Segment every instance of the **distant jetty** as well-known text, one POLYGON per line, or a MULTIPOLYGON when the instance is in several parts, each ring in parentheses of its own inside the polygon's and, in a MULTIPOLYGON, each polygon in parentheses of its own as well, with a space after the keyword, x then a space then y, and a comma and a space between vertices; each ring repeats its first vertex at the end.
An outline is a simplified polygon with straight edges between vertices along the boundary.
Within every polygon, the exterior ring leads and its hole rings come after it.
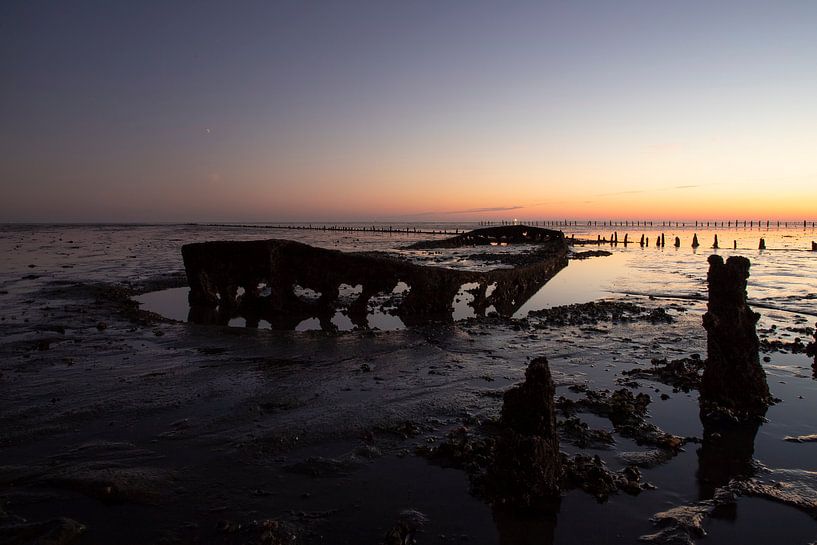
POLYGON ((523 226, 551 228, 586 227, 684 228, 731 229, 790 229, 794 228, 817 229, 817 220, 790 221, 754 220, 683 221, 652 220, 550 220, 501 221, 455 222, 440 222, 436 225, 450 223, 452 227, 429 228, 427 223, 402 222, 344 223, 278 223, 236 224, 203 224, 212 227, 232 227, 270 229, 354 232, 405 233, 430 234, 456 234, 468 231, 459 226, 470 224, 485 227, 523 226))

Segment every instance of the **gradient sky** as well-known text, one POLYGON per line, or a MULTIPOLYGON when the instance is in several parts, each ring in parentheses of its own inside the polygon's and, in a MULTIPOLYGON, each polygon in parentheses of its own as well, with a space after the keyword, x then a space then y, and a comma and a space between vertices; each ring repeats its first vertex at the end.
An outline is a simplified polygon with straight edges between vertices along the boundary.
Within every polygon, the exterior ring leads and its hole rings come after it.
POLYGON ((214 221, 451 220, 512 218, 683 219, 817 219, 817 1, 572 1, 568 2, 402 1, 207 2, 6 0, 0 4, 0 221, 214 221))

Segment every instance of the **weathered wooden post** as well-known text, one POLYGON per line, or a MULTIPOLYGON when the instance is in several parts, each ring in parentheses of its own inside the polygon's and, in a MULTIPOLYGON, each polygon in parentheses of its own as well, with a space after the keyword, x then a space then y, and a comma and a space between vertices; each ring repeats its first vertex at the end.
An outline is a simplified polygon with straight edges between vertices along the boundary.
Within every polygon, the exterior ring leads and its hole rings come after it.
POLYGON ((756 332, 756 324, 760 316, 750 308, 746 301, 746 289, 750 265, 749 260, 741 256, 731 256, 725 263, 719 254, 708 257, 709 267, 707 278, 709 289, 707 311, 703 318, 703 324, 707 332, 707 360, 700 389, 701 416, 726 415, 739 420, 763 415, 771 403, 771 399, 765 373, 759 361, 759 342, 756 332))
POLYGON ((737 249, 737 241, 735 240, 733 240, 733 249, 737 249))
POLYGON ((525 373, 525 381, 505 392, 500 422, 502 429, 491 464, 486 475, 486 484, 492 496, 515 507, 530 508, 545 502, 559 501, 562 471, 558 432, 556 426, 554 403, 555 388, 546 358, 540 357, 531 361, 525 373))
POLYGON ((764 250, 766 249, 766 245, 765 240, 764 238, 760 238, 758 250, 764 250))
POLYGON ((692 244, 692 248, 696 248, 700 246, 696 232, 693 236, 692 244))
POLYGON ((813 241, 812 240, 811 246, 811 250, 817 252, 817 242, 813 241))
POLYGON ((713 249, 718 249, 719 247, 718 239, 718 235, 716 234, 715 233, 714 238, 713 249))
POLYGON ((644 247, 645 243, 645 238, 644 234, 642 234, 640 240, 640 246, 643 247, 644 247))
POLYGON ((677 235, 675 238, 675 240, 674 247, 679 248, 681 244, 680 239, 677 235))

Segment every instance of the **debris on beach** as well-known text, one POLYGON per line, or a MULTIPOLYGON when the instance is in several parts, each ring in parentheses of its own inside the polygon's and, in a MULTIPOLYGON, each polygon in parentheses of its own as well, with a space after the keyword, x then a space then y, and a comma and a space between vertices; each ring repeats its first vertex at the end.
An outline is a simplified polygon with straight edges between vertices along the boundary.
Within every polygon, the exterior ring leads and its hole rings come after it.
POLYGON ((638 367, 628 370, 623 370, 621 374, 628 378, 646 379, 653 380, 671 386, 675 389, 685 392, 698 389, 701 382, 701 378, 705 363, 698 354, 694 354, 690 357, 671 360, 653 358, 651 362, 651 368, 642 368, 638 367))
POLYGON ((732 488, 738 494, 763 498, 796 508, 817 519, 817 472, 800 469, 774 469, 761 467, 756 477, 752 479, 733 481, 732 488))
POLYGON ((650 519, 660 529, 652 534, 644 535, 639 538, 641 542, 671 545, 694 545, 697 539, 707 536, 704 526, 707 518, 714 516, 720 511, 733 509, 741 496, 756 497, 793 507, 806 513, 812 517, 817 519, 817 474, 809 471, 786 469, 769 469, 756 464, 760 476, 749 478, 735 478, 714 489, 708 498, 691 504, 676 506, 656 514, 650 519))
POLYGON ((607 251, 603 250, 587 250, 589 251, 575 252, 570 255, 570 260, 581 260, 588 259, 594 257, 602 257, 611 256, 612 252, 607 251))
POLYGON ((567 417, 573 416, 580 412, 589 412, 609 419, 617 433, 625 437, 634 439, 638 444, 654 446, 676 453, 686 441, 682 438, 665 432, 647 420, 647 407, 651 402, 650 396, 643 393, 635 395, 627 387, 611 392, 605 390, 597 391, 584 388, 584 397, 577 400, 560 397, 556 400, 556 406, 561 413, 567 417))
POLYGON ((813 442, 817 442, 817 434, 806 434, 808 435, 790 436, 785 436, 783 441, 799 443, 813 442))
POLYGON ((614 445, 615 441, 611 433, 605 430, 597 429, 592 429, 584 422, 576 416, 571 416, 566 418, 557 420, 557 424, 561 438, 571 443, 580 448, 607 449, 614 445))
POLYGON ((814 340, 809 343, 806 347, 806 354, 814 359, 812 367, 817 378, 817 324, 815 324, 814 335, 814 340))
POLYGON ((574 325, 595 325, 601 322, 611 322, 615 323, 624 322, 644 321, 652 323, 673 323, 674 317, 661 307, 650 309, 633 303, 617 301, 603 301, 571 304, 532 311, 528 312, 528 318, 538 319, 539 325, 557 326, 574 325))
POLYGON ((705 537, 704 523, 707 517, 711 516, 718 508, 734 504, 735 500, 734 493, 726 489, 721 489, 713 498, 686 505, 677 506, 655 514, 651 520, 659 529, 656 533, 640 536, 639 541, 649 543, 672 545, 694 545, 697 539, 705 537))
POLYGON ((606 501, 610 495, 622 491, 631 495, 636 495, 645 490, 650 490, 656 488, 651 484, 642 480, 641 473, 636 465, 629 465, 619 471, 613 471, 609 469, 599 456, 590 456, 579 454, 572 457, 564 456, 563 466, 565 484, 567 488, 578 488, 593 496, 600 502, 606 501))

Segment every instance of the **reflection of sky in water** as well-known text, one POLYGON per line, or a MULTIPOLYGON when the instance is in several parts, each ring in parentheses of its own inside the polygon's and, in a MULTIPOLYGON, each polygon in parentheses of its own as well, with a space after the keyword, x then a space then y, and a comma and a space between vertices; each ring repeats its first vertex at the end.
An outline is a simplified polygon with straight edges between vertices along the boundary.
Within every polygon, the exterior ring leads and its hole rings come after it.
POLYGON ((368 315, 368 324, 370 328, 384 331, 388 331, 404 329, 405 325, 399 317, 376 310, 368 315))
MULTIPOLYGON (((632 245, 626 250, 621 245, 613 249, 614 256, 621 255, 624 260, 623 265, 613 261, 608 262, 613 269, 621 268, 614 282, 602 288, 618 293, 624 293, 705 299, 707 291, 706 278, 708 267, 707 258, 715 252, 725 259, 733 255, 739 255, 749 258, 752 263, 747 287, 750 303, 760 306, 776 308, 812 315, 817 315, 813 302, 817 297, 817 253, 793 249, 785 249, 761 251, 754 249, 724 249, 714 250, 702 247, 695 250, 689 247, 642 248, 632 245)), ((611 257, 587 260, 603 262, 611 257)), ((568 270, 578 263, 572 261, 568 270)), ((606 275, 606 271, 602 269, 599 274, 606 275)), ((807 241, 801 239, 800 246, 807 241)))
MULTIPOLYGON (((609 245, 576 247, 577 252, 599 248, 612 251, 614 255, 572 261, 521 307, 515 316, 523 316, 529 311, 547 307, 585 302, 627 294, 649 295, 659 298, 703 299, 706 295, 707 257, 716 251, 725 258, 731 255, 744 255, 752 261, 748 290, 750 301, 767 314, 778 309, 814 316, 817 297, 817 254, 806 250, 817 236, 813 230, 791 229, 724 229, 664 228, 667 247, 657 248, 654 243, 663 229, 583 227, 566 229, 566 234, 595 239, 598 234, 608 237, 616 230, 621 241, 626 232, 635 243, 613 247, 609 245), (637 242, 642 232, 649 238, 651 246, 641 248, 637 242), (756 250, 760 235, 766 238, 769 249, 765 251, 756 250), (697 233, 701 246, 695 251, 690 246, 693 233, 697 233), (710 249, 715 233, 719 234, 720 250, 710 249), (681 238, 681 248, 672 247, 675 235, 681 238), (737 240, 739 249, 732 250, 733 240, 737 240)), ((410 241, 405 238, 370 234, 339 235, 317 231, 281 231, 263 234, 295 239, 320 246, 351 250, 376 249, 393 251, 410 241)), ((136 297, 143 308, 180 321, 187 321, 187 288, 175 288, 136 297)), ((464 248, 432 254, 417 252, 418 260, 429 265, 444 265, 459 268, 484 268, 485 264, 470 261, 467 257, 475 253, 514 252, 523 251, 523 247, 506 247, 464 248)), ((368 327, 389 330, 404 328, 400 319, 375 305, 369 305, 368 327)), ((474 316, 468 303, 474 298, 464 288, 453 302, 455 320, 474 316)), ((340 312, 359 294, 361 287, 342 285, 340 289, 340 312)), ((331 320, 342 330, 351 327, 349 318, 341 312, 331 320)), ((298 328, 317 327, 317 319, 301 322, 298 328)), ((237 231, 211 238, 237 238, 237 231)), ((178 250, 174 249, 169 256, 178 264, 178 250)), ((393 292, 397 294, 409 288, 402 283, 393 292)), ((413 252, 397 249, 398 254, 408 257, 413 252)), ((177 244, 187 239, 168 237, 177 244)), ((77 232, 75 237, 80 239, 85 232, 77 232)), ((424 235, 410 238, 434 238, 424 235)), ((390 294, 383 294, 384 302, 390 294)))
POLYGON ((337 311, 331 321, 339 330, 344 331, 348 331, 353 329, 354 325, 349 317, 344 314, 340 311, 337 311))
POLYGON ((301 322, 295 327, 295 331, 299 331, 320 330, 321 328, 320 323, 318 319, 313 317, 306 319, 301 322))
POLYGON ((146 310, 177 321, 187 321, 189 312, 188 299, 189 288, 185 287, 180 287, 142 294, 133 298, 141 304, 141 309, 146 310))
POLYGON ((478 288, 479 284, 474 282, 463 284, 454 299, 453 304, 454 310, 452 314, 454 321, 475 317, 475 311, 470 305, 475 299, 474 295, 468 291, 478 288))
POLYGON ((622 254, 615 254, 610 256, 598 257, 582 260, 571 260, 566 268, 561 271, 547 283, 515 313, 514 317, 525 317, 529 311, 556 306, 587 302, 610 296, 609 291, 619 284, 619 278, 627 274, 626 265, 626 257, 622 254))
MULTIPOLYGON (((189 310, 187 297, 189 290, 186 286, 142 294, 134 297, 143 309, 177 321, 187 321, 189 310)), ((376 309, 367 316, 369 328, 385 331, 404 329, 405 325, 399 317, 376 309)), ((338 310, 330 321, 341 331, 349 331, 355 328, 351 320, 342 310, 338 310)), ((320 330, 321 326, 317 317, 311 317, 300 322, 294 330, 298 331, 320 330)), ((241 317, 231 318, 228 323, 228 327, 246 327, 246 320, 241 317)), ((271 324, 265 320, 260 320, 258 329, 271 329, 271 324)), ((403 283, 395 289, 396 294, 406 291, 407 286, 403 283)), ((357 289, 358 294, 361 289, 357 289)))

